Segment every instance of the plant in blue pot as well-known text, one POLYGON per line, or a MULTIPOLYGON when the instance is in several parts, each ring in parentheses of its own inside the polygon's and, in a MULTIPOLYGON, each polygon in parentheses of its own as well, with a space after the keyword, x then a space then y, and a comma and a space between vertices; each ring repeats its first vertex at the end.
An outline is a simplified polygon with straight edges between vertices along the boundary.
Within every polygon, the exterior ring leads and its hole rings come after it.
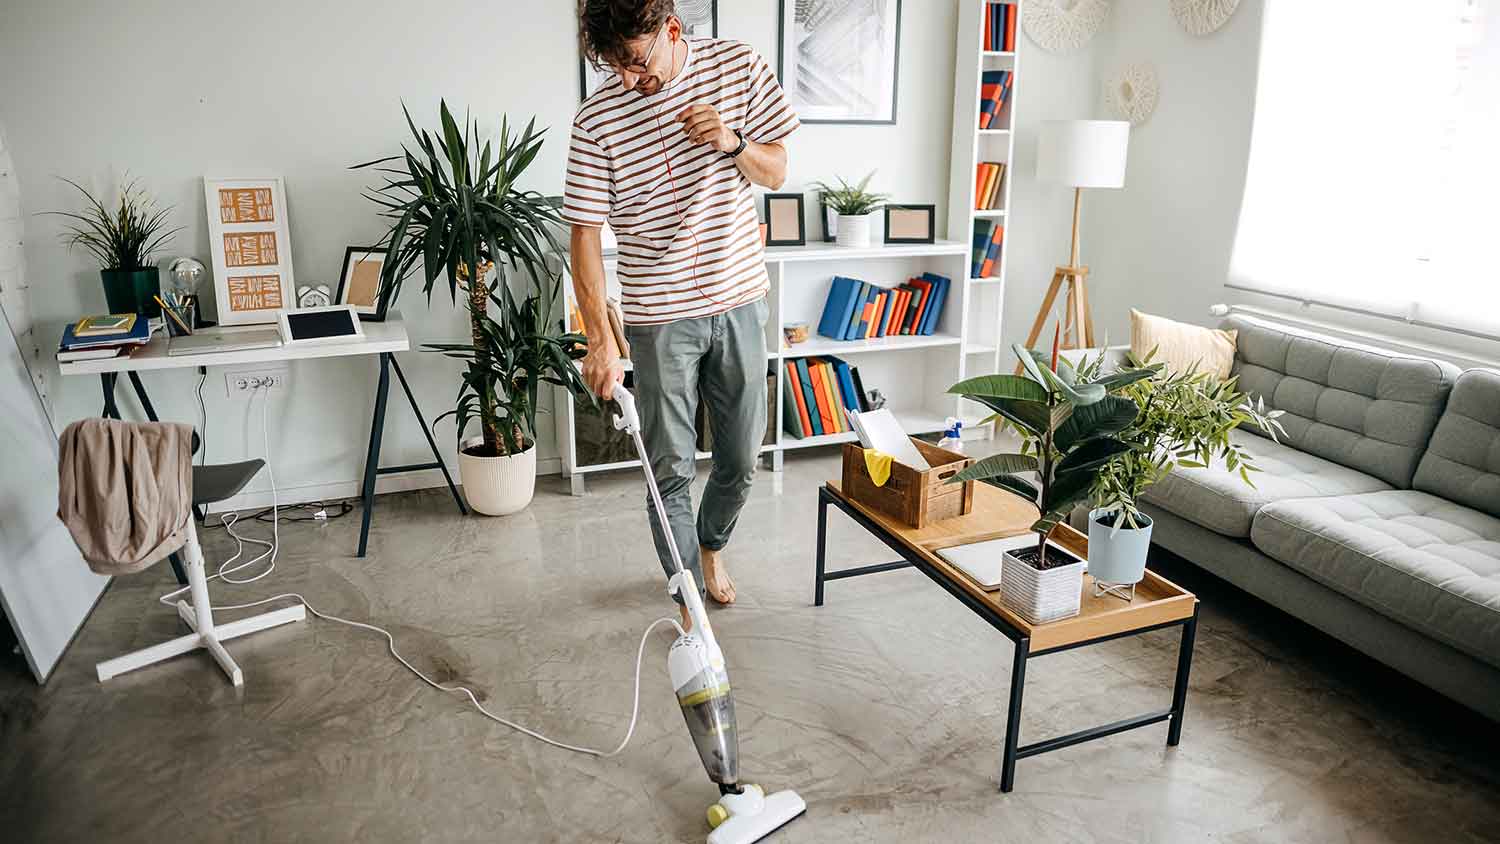
POLYGON ((86 251, 98 262, 108 311, 112 313, 137 313, 149 318, 160 317, 160 309, 155 297, 160 293, 159 269, 154 262, 156 256, 183 227, 168 227, 172 207, 158 208, 153 198, 134 179, 126 183, 113 207, 108 207, 90 191, 74 181, 64 178, 85 200, 83 212, 45 212, 68 219, 61 237, 66 245, 86 251))

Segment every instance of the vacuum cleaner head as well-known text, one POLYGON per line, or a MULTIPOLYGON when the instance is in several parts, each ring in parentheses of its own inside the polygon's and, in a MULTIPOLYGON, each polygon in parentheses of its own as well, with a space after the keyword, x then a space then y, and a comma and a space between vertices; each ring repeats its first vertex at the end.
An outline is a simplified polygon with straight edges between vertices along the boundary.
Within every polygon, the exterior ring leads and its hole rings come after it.
POLYGON ((750 844, 762 839, 805 812, 807 804, 795 791, 786 790, 766 796, 758 785, 747 785, 741 794, 726 794, 709 811, 709 822, 715 828, 707 839, 707 844, 750 844))

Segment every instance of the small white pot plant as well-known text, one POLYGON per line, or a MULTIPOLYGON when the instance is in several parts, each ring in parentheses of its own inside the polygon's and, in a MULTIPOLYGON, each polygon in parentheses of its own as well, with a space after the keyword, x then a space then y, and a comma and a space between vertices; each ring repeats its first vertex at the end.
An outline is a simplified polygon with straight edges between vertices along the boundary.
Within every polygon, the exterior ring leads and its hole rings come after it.
POLYGON ((889 195, 870 192, 868 187, 876 171, 872 170, 857 185, 851 185, 841 177, 836 177, 840 187, 835 188, 824 182, 814 182, 813 186, 822 194, 824 204, 838 215, 836 245, 840 247, 867 247, 873 242, 874 212, 889 199, 889 195))
POLYGON ((381 296, 394 301, 403 279, 421 263, 425 293, 429 301, 437 279, 445 276, 455 304, 462 289, 470 327, 470 343, 424 343, 424 348, 465 362, 455 407, 433 421, 455 416, 459 443, 459 469, 465 496, 473 510, 488 515, 506 515, 526 508, 534 495, 536 471, 536 418, 541 384, 560 385, 574 395, 589 395, 575 362, 585 354, 586 341, 582 334, 566 332, 558 313, 562 277, 550 269, 547 258, 563 251, 553 232, 563 224, 550 198, 517 188, 516 183, 541 148, 543 133, 532 122, 515 135, 503 119, 498 140, 479 144, 480 130, 472 118, 460 129, 445 103, 440 104, 441 133, 436 137, 407 120, 417 149, 403 148, 404 154, 364 164, 386 174, 385 184, 367 194, 393 223, 384 240, 391 257, 383 264, 381 296), (480 436, 464 439, 470 423, 477 422, 480 436))
POLYGON ((1114 393, 1151 376, 1151 371, 1135 369, 1084 379, 1065 361, 1059 360, 1056 347, 1050 358, 1017 344, 1013 347, 1026 375, 995 374, 966 379, 948 390, 987 407, 995 414, 989 420, 1002 421, 1022 435, 1022 452, 988 456, 957 474, 950 482, 984 481, 1035 503, 1040 517, 1030 526, 1036 541, 1006 552, 1001 569, 1001 601, 1032 623, 1045 623, 1078 614, 1080 608, 1085 562, 1047 539, 1075 506, 1087 501, 1101 467, 1133 447, 1118 437, 1136 419, 1137 407, 1132 399, 1114 393), (1022 475, 1035 472, 1035 481, 1022 475))
MULTIPOLYGON (((1099 467, 1090 493, 1088 570, 1094 579, 1096 594, 1110 593, 1128 601, 1134 595, 1134 585, 1144 578, 1153 521, 1137 507, 1140 494, 1178 467, 1203 467, 1216 460, 1252 487, 1251 473, 1259 471, 1251 454, 1230 439, 1230 432, 1246 422, 1256 425, 1273 440, 1285 432, 1277 419, 1283 411, 1267 410, 1263 398, 1253 402, 1237 388, 1237 378, 1221 379, 1195 368, 1173 374, 1162 364, 1153 364, 1154 350, 1141 361, 1127 355, 1127 368, 1151 373, 1124 386, 1120 394, 1136 404, 1137 417, 1116 436, 1130 447, 1099 467)), ((1082 362, 1078 369, 1080 378, 1097 379, 1102 368, 1103 355, 1082 362)))

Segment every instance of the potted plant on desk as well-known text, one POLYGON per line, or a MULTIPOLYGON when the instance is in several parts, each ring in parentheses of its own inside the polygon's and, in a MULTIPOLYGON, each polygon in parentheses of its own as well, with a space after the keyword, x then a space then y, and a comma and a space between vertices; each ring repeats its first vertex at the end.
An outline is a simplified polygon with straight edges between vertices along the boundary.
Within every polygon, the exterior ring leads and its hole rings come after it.
POLYGON ((88 190, 74 181, 64 178, 65 182, 81 193, 87 206, 83 213, 67 212, 45 212, 70 219, 62 238, 67 246, 86 250, 98 262, 108 310, 112 313, 137 313, 149 318, 160 317, 160 308, 154 299, 160 293, 159 268, 152 263, 156 255, 183 227, 168 228, 168 216, 173 208, 158 209, 136 179, 129 181, 122 190, 114 211, 108 208, 88 190))
POLYGON ((394 222, 384 241, 391 253, 382 270, 382 295, 388 303, 397 296, 402 279, 421 263, 428 302, 437 279, 445 276, 455 304, 462 289, 470 327, 469 343, 429 343, 423 347, 465 361, 455 408, 437 418, 456 417, 460 474, 466 499, 477 512, 504 516, 527 507, 534 493, 536 472, 536 419, 541 383, 558 384, 578 396, 588 393, 574 362, 584 356, 585 337, 565 331, 558 309, 562 277, 549 268, 547 258, 562 252, 553 230, 563 225, 553 203, 540 193, 518 189, 517 181, 536 157, 543 140, 532 121, 516 135, 503 120, 498 141, 479 144, 480 130, 471 118, 461 130, 444 102, 440 105, 441 133, 436 139, 405 116, 417 149, 357 167, 375 167, 388 176, 384 185, 367 194, 394 222), (479 423, 480 436, 464 439, 470 421, 479 423), (397 160, 403 167, 383 166, 397 160))
POLYGON ((823 182, 813 182, 814 187, 820 191, 825 205, 838 215, 836 245, 840 247, 866 247, 871 244, 874 212, 890 197, 868 191, 868 187, 875 171, 871 170, 857 185, 852 186, 840 177, 838 188, 834 188, 823 182))
MULTIPOLYGON (((1096 594, 1109 593, 1128 600, 1134 595, 1134 586, 1144 577, 1153 521, 1138 509, 1137 502, 1142 493, 1177 467, 1203 467, 1216 460, 1252 487, 1251 473, 1258 471, 1252 455, 1229 437, 1232 430, 1247 422, 1256 425, 1274 441, 1285 432, 1277 419, 1284 412, 1265 408, 1264 399, 1254 402, 1238 390, 1236 378, 1222 380, 1194 369, 1175 374, 1150 362, 1154 354, 1142 361, 1126 358, 1130 367, 1151 372, 1151 376, 1127 384, 1120 393, 1137 407, 1136 419, 1116 436, 1130 447, 1099 467, 1090 496, 1093 507, 1088 513, 1089 572, 1094 578, 1096 594)), ((1100 376, 1103 355, 1081 362, 1079 376, 1090 379, 1100 376)))
POLYGON ((1137 406, 1130 398, 1111 394, 1150 376, 1150 370, 1128 370, 1102 377, 1082 378, 1057 354, 1056 343, 1050 359, 1018 344, 1014 346, 1026 375, 995 374, 964 380, 948 390, 983 405, 1022 435, 1022 452, 989 456, 959 473, 950 482, 981 480, 1034 502, 1041 514, 1031 528, 1037 539, 1006 551, 1001 571, 1001 600, 1032 623, 1044 623, 1079 613, 1085 562, 1048 541, 1050 533, 1078 504, 1088 499, 1102 466, 1133 447, 1118 437, 1136 419, 1137 406), (1035 472, 1036 481, 1020 476, 1035 472))

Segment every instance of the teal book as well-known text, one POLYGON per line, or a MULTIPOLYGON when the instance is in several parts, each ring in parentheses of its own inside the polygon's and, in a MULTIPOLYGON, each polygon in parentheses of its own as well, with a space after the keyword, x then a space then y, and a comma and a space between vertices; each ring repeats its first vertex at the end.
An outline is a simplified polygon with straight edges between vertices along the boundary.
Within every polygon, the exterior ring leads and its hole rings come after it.
POLYGON ((806 359, 801 357, 795 361, 800 386, 803 391, 806 405, 809 411, 809 421, 813 429, 813 435, 821 435, 825 433, 821 425, 820 417, 816 410, 819 406, 813 389, 806 359))

